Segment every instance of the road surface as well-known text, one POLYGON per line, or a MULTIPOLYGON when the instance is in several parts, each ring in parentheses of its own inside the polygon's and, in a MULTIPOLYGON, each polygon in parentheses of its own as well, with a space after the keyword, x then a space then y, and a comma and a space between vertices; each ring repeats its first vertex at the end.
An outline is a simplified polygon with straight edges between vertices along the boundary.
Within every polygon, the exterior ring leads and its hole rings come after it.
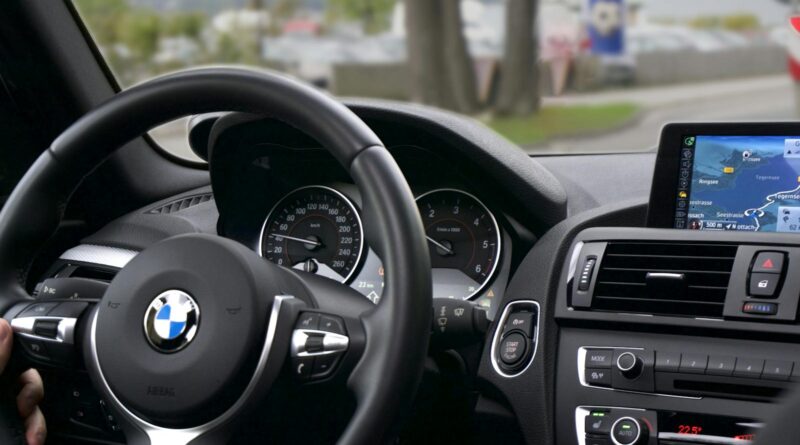
POLYGON ((576 153, 640 151, 656 147, 662 126, 668 122, 715 121, 768 121, 797 119, 794 100, 794 86, 788 76, 771 76, 741 80, 640 89, 633 89, 544 99, 543 104, 566 105, 630 102, 639 105, 644 111, 637 121, 617 131, 584 137, 562 138, 547 143, 525 148, 530 152, 547 154, 571 152, 576 153))

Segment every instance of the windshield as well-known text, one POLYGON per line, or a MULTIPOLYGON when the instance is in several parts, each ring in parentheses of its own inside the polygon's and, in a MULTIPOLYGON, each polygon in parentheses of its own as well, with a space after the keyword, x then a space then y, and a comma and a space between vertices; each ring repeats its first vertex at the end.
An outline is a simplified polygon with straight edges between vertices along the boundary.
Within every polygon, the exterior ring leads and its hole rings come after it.
MULTIPOLYGON (((357 96, 420 102, 474 116, 531 154, 602 153, 651 150, 656 144, 662 124, 672 121, 739 121, 796 119, 800 87, 800 34, 791 28, 790 19, 798 1, 786 0, 231 0, 73 0, 117 80, 124 87, 165 72, 206 64, 244 64, 284 71, 339 96, 357 96)), ((162 126, 151 133, 159 145, 182 158, 195 159, 186 142, 185 119, 162 126)))

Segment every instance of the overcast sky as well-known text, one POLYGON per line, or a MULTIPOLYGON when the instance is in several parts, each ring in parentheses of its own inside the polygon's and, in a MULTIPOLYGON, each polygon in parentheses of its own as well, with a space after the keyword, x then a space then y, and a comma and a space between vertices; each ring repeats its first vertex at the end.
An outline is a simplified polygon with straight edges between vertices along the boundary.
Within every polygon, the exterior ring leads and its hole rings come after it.
POLYGON ((705 15, 723 15, 741 12, 757 14, 763 24, 773 24, 785 21, 789 10, 788 6, 775 0, 644 0, 644 5, 650 18, 658 18, 667 17, 682 19, 705 15))

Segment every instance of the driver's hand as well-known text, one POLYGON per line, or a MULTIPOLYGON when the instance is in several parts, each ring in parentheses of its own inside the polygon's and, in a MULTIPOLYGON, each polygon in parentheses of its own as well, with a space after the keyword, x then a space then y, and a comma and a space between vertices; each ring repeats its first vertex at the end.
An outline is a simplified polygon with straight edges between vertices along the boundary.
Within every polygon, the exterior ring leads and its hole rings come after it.
MULTIPOLYGON (((43 445, 46 437, 46 426, 44 417, 38 405, 43 398, 44 394, 43 382, 38 372, 34 369, 29 369, 20 375, 18 380, 20 389, 16 399, 17 410, 24 422, 26 442, 30 445, 43 445)), ((13 340, 13 332, 8 322, 0 317, 0 374, 2 373, 11 355, 13 340)))

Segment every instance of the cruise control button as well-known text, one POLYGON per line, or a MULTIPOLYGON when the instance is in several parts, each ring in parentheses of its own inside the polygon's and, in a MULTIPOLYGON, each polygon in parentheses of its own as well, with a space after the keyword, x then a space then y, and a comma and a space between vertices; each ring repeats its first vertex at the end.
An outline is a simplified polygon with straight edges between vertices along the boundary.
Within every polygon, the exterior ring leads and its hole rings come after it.
POLYGON ((756 296, 764 298, 770 298, 775 296, 781 276, 779 274, 769 273, 751 273, 750 275, 749 296, 756 296))
POLYGON ((533 313, 529 312, 517 312, 509 315, 504 328, 505 333, 515 330, 521 330, 528 338, 532 338, 534 320, 533 313))
POLYGON ((782 273, 785 254, 782 252, 766 251, 757 253, 752 268, 752 273, 782 273))
POLYGON ((710 375, 729 376, 733 374, 736 361, 736 357, 724 356, 710 356, 707 368, 706 373, 710 375))
POLYGON ((664 372, 678 372, 680 364, 681 357, 681 353, 672 352, 668 352, 656 351, 655 371, 664 372))
POLYGON ((50 310, 51 310, 59 304, 56 302, 44 302, 40 303, 35 303, 30 305, 25 309, 18 315, 16 316, 17 318, 39 316, 44 316, 48 314, 50 310))
POLYGON ((320 330, 333 333, 342 335, 346 335, 343 321, 337 317, 325 315, 320 316, 319 327, 320 330))
POLYGON ((588 368, 584 370, 585 381, 586 383, 593 386, 603 386, 607 387, 611 386, 611 373, 610 369, 598 369, 588 368))
POLYGON ((764 367, 764 360, 744 358, 737 358, 734 372, 734 376, 738 377, 755 378, 759 378, 764 367))
POLYGON ((324 345, 323 341, 324 337, 320 335, 313 335, 306 338, 305 347, 306 352, 311 353, 315 353, 324 351, 324 345))
POLYGON ((319 326, 320 317, 318 313, 309 312, 305 312, 300 314, 297 321, 295 328, 299 329, 318 330, 319 326))
POLYGON ((762 379, 788 381, 792 372, 793 362, 772 360, 766 360, 761 377, 762 379))
POLYGON ((85 302, 69 301, 60 303, 52 310, 48 312, 48 316, 53 317, 80 318, 80 316, 88 306, 89 304, 85 302))
POLYGON ((511 366, 520 362, 525 355, 527 347, 527 339, 522 335, 518 333, 512 333, 503 339, 500 345, 500 359, 507 365, 511 366))
POLYGON ((611 349, 588 349, 586 352, 586 367, 603 368, 608 368, 612 367, 614 351, 611 349))
POLYGON ((708 356, 703 354, 684 353, 686 354, 682 354, 681 362, 679 370, 682 373, 704 374, 707 366, 708 356))
POLYGON ((48 360, 50 359, 45 342, 41 340, 19 336, 19 341, 22 345, 24 350, 32 357, 36 359, 43 360, 48 360))
POLYGON ((316 357, 314 362, 313 373, 313 377, 323 377, 328 375, 335 366, 338 359, 338 354, 327 354, 325 355, 321 355, 316 357))
POLYGON ((33 329, 35 335, 52 339, 56 339, 58 332, 59 320, 50 320, 47 319, 43 320, 36 320, 34 324, 33 329))

